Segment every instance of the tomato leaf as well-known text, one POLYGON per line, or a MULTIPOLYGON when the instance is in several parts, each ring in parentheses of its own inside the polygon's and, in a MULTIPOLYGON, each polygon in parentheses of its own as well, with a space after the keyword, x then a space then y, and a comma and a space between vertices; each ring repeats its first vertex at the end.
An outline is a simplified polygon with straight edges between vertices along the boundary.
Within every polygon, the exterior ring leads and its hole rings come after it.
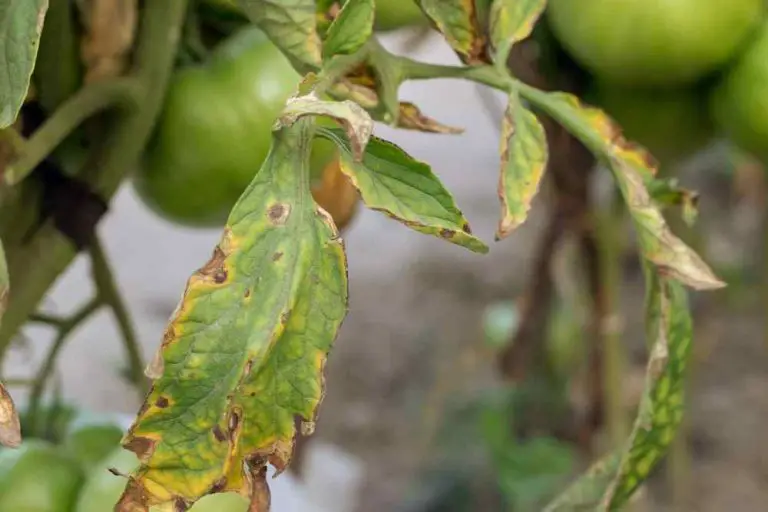
POLYGON ((622 137, 618 126, 601 110, 583 105, 575 96, 563 93, 549 93, 518 83, 522 96, 561 124, 594 153, 601 162, 609 167, 622 193, 635 225, 643 256, 656 265, 661 273, 695 289, 716 289, 724 286, 698 254, 672 233, 663 217, 659 208, 652 199, 644 183, 654 178, 656 170, 651 156, 641 148, 631 144, 622 137))
POLYGON ((537 117, 523 105, 517 92, 510 94, 509 103, 502 122, 501 152, 501 170, 498 191, 502 206, 502 213, 496 236, 497 240, 506 237, 517 227, 525 221, 533 199, 538 191, 548 158, 548 151, 545 131, 537 117))
POLYGON ((615 480, 617 471, 621 460, 621 452, 617 452, 608 455, 594 464, 582 475, 545 508, 542 512, 570 512, 596 510, 610 485, 615 480))
POLYGON ((0 0, 0 66, 2 70, 0 82, 0 128, 6 127, 13 123, 25 99, 36 60, 44 19, 48 6, 48 0, 0 0))
POLYGON ((546 7, 546 0, 494 0, 491 6, 489 17, 490 31, 490 38, 493 46, 496 51, 494 58, 497 62, 505 63, 509 54, 510 48, 516 43, 525 39, 531 34, 536 23, 546 7))
POLYGON ((188 505, 208 493, 231 490, 251 495, 254 504, 268 499, 265 476, 267 462, 282 471, 290 461, 297 429, 305 436, 313 430, 316 411, 323 394, 323 369, 328 352, 347 311, 346 259, 343 244, 329 215, 316 206, 311 196, 309 170, 310 120, 302 120, 275 133, 271 153, 231 212, 221 240, 208 263, 190 277, 182 299, 167 328, 158 357, 160 374, 122 444, 139 456, 142 465, 133 473, 117 509, 122 511, 145 510, 155 504, 174 502, 188 505))
POLYGON ((347 100, 339 102, 319 100, 314 94, 290 98, 276 123, 276 129, 291 125, 303 116, 311 115, 331 117, 343 125, 351 143, 352 151, 356 159, 360 160, 373 131, 373 121, 367 112, 355 102, 347 100))
POLYGON ((399 102, 399 112, 397 124, 399 128, 422 131, 422 132, 446 134, 460 134, 464 132, 463 128, 458 128, 445 125, 423 114, 419 108, 415 104, 408 102, 399 102))
POLYGON ((654 179, 647 184, 649 192, 654 201, 664 206, 679 206, 682 210, 682 215, 683 219, 689 226, 694 224, 698 216, 698 201, 699 197, 697 192, 680 187, 676 179, 654 179))
POLYGON ((272 42, 281 49, 290 60, 293 66, 302 73, 319 68, 322 64, 321 52, 322 46, 321 40, 316 27, 316 11, 315 0, 238 0, 243 12, 266 33, 272 42))
POLYGON ((361 162, 352 159, 350 144, 339 130, 319 129, 318 134, 336 142, 341 150, 340 160, 341 168, 359 191, 363 202, 370 208, 384 213, 416 231, 445 239, 452 243, 463 246, 475 252, 486 253, 489 249, 482 241, 472 235, 467 221, 456 205, 453 198, 427 164, 417 161, 396 145, 375 137, 371 138, 361 162))
POLYGON ((348 0, 330 26, 327 33, 323 48, 324 55, 328 57, 338 54, 351 54, 360 49, 371 36, 373 32, 374 14, 374 0, 348 0))
POLYGON ((468 64, 478 64, 487 63, 489 60, 486 54, 486 41, 479 25, 474 0, 417 0, 422 10, 444 36, 446 40, 463 61, 468 64))

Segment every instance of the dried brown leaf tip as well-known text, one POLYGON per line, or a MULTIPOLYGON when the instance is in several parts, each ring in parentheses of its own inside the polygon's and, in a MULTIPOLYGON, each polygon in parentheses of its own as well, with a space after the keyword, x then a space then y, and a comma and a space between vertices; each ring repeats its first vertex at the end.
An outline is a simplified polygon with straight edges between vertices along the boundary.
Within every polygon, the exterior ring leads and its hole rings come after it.
POLYGON ((20 446, 22 440, 20 424, 19 418, 12 398, 1 382, 0 385, 0 444, 13 448, 20 446))
POLYGON ((111 78, 122 75, 128 63, 129 56, 135 37, 137 21, 138 0, 89 0, 82 3, 82 20, 86 29, 81 48, 81 55, 86 68, 85 82, 89 83, 111 78))
POLYGON ((453 127, 445 125, 423 114, 417 106, 408 102, 401 102, 399 106, 399 112, 397 124, 401 128, 421 131, 423 132, 447 134, 460 134, 464 132, 464 128, 453 127))

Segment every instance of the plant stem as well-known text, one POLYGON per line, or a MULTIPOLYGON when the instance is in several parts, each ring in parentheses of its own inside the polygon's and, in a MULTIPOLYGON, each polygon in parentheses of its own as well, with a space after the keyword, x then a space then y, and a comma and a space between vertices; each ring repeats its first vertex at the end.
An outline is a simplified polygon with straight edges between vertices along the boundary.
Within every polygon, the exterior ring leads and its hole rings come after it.
POLYGON ((57 336, 52 345, 43 363, 39 369, 34 379, 30 393, 28 427, 31 431, 35 431, 40 405, 40 401, 45 388, 46 383, 53 370, 58 355, 72 331, 100 308, 104 303, 98 295, 87 303, 78 311, 69 318, 63 321, 59 328, 57 336))
POLYGON ((142 391, 146 391, 147 382, 144 376, 141 352, 135 331, 128 310, 117 286, 107 257, 97 236, 89 249, 92 262, 92 273, 99 297, 112 311, 122 336, 128 360, 130 379, 133 384, 142 391))
MULTIPOLYGON (((127 175, 136 167, 160 111, 173 66, 188 0, 164 0, 144 3, 137 48, 134 54, 134 66, 130 74, 136 81, 136 92, 142 98, 136 108, 122 111, 108 125, 110 129, 99 157, 83 174, 84 182, 108 201, 127 175)), ((76 251, 71 242, 55 228, 51 220, 45 222, 21 243, 8 248, 8 264, 14 287, 0 332, 0 359, 1 361, 13 337, 33 312, 50 287, 76 256, 76 251)), ((34 202, 14 201, 11 209, 3 208, 3 218, 30 217, 29 208, 38 208, 34 202)))
POLYGON ((399 61, 404 78, 408 80, 422 80, 442 78, 459 78, 477 82, 502 91, 511 91, 517 82, 513 79, 492 66, 474 66, 468 67, 434 64, 418 61, 405 57, 392 57, 399 61))
POLYGON ((83 88, 57 110, 23 147, 23 152, 19 159, 7 168, 3 176, 7 184, 12 186, 18 183, 31 173, 68 135, 84 121, 95 114, 112 106, 135 107, 139 100, 138 92, 135 81, 129 77, 112 81, 94 83, 83 88))

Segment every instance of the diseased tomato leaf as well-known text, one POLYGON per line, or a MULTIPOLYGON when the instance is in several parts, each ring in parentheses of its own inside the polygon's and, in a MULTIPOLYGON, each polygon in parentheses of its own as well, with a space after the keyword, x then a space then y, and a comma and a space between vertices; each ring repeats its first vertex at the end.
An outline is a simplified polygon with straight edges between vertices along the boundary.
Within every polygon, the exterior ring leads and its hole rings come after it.
POLYGON ((318 134, 336 142, 341 150, 340 160, 342 172, 346 174, 358 190, 364 203, 370 208, 384 213, 419 232, 439 237, 455 244, 463 246, 475 252, 486 253, 489 249, 482 241, 472 235, 467 221, 456 205, 453 198, 427 164, 417 161, 396 145, 375 137, 371 138, 360 163, 352 157, 350 145, 340 130, 320 129, 318 134))
MULTIPOLYGON (((10 447, 18 447, 22 441, 19 416, 11 396, 0 381, 0 444, 10 447)), ((9 278, 6 260, 2 242, 0 240, 0 323, 7 307, 9 289, 9 278)))
POLYGON ((609 167, 623 196, 635 225, 643 256, 656 265, 661 274, 675 279, 686 285, 698 290, 722 288, 725 284, 716 277, 707 264, 689 247, 671 232, 658 206, 652 199, 645 184, 655 177, 656 165, 651 156, 643 149, 630 143, 623 138, 619 127, 601 110, 583 105, 575 96, 564 93, 548 93, 519 83, 522 96, 561 124, 595 154, 599 161, 609 167))
POLYGON ((265 476, 267 462, 282 471, 289 463, 298 429, 304 436, 312 432, 317 408, 323 396, 323 369, 328 352, 347 311, 346 259, 343 244, 329 215, 316 205, 311 196, 309 166, 311 120, 305 119, 274 133, 272 152, 231 212, 221 240, 208 263, 190 277, 182 299, 165 333, 155 368, 160 374, 122 444, 140 457, 141 465, 131 478, 117 510, 145 510, 151 505, 171 502, 189 504, 209 493, 232 490, 250 496, 254 502, 268 500, 265 476))
POLYGON ((501 156, 501 167, 498 191, 502 206, 501 218, 497 231, 496 238, 501 239, 507 236, 526 219, 533 199, 538 191, 548 158, 548 151, 545 131, 537 117, 523 105, 516 91, 509 96, 509 103, 503 119, 500 148, 501 156))
POLYGON ((463 61, 468 64, 480 64, 489 62, 486 50, 486 40, 479 24, 475 5, 473 0, 417 0, 422 10, 444 36, 446 40, 463 61))
POLYGON ((611 483, 615 480, 617 471, 621 460, 621 452, 609 454, 594 464, 543 510, 543 512, 574 512, 599 510, 599 505, 611 483))
POLYGON ((362 47, 371 36, 373 32, 374 14, 374 0, 347 0, 337 16, 328 29, 323 46, 323 53, 326 58, 339 54, 352 54, 362 47))
POLYGON ((531 34, 536 23, 544 11, 547 4, 546 0, 494 0, 491 6, 489 17, 490 33, 491 42, 495 50, 494 60, 498 62, 506 62, 511 47, 516 43, 525 39, 531 34))
POLYGON ((464 132, 463 128, 458 128, 445 125, 423 114, 419 108, 415 104, 408 102, 399 102, 399 113, 397 123, 398 128, 414 130, 431 133, 450 134, 460 134, 464 132))
POLYGON ((316 9, 315 0, 238 0, 240 6, 245 14, 265 32, 273 43, 280 48, 289 59, 294 67, 302 74, 314 70, 319 69, 322 63, 322 43, 316 27, 316 9))
POLYGON ((25 99, 36 60, 44 19, 48 6, 48 0, 0 0, 0 69, 0 128, 6 127, 13 123, 25 99))

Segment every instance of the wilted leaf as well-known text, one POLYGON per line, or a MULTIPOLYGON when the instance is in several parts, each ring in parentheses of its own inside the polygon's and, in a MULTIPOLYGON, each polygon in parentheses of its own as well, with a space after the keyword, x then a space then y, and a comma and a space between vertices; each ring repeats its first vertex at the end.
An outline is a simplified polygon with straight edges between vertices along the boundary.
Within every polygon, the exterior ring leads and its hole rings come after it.
POLYGON ((9 126, 15 119, 25 99, 36 60, 44 18, 48 5, 48 0, 0 0, 0 67, 2 71, 0 81, 0 129, 9 126))
POLYGON ((323 369, 328 351, 346 313, 347 297, 346 260, 342 243, 330 217, 311 200, 308 163, 310 147, 308 121, 301 121, 274 134, 273 150, 231 212, 224 234, 210 261, 190 277, 183 297, 165 333, 162 345, 162 375, 154 384, 123 444, 138 455, 142 463, 132 477, 117 510, 146 510, 148 505, 177 501, 191 503, 207 493, 231 490, 249 493, 248 473, 253 475, 253 501, 265 500, 264 467, 269 462, 282 471, 290 461, 297 429, 310 433, 323 392, 323 369))
POLYGON ((537 192, 546 166, 548 155, 546 136, 543 127, 536 116, 523 105, 517 93, 510 94, 509 103, 503 121, 500 147, 501 157, 501 167, 498 191, 502 206, 502 214, 496 236, 497 240, 507 236, 527 218, 531 203, 537 192))
POLYGON ((423 114, 417 106, 408 102, 399 102, 399 112, 397 124, 399 128, 415 130, 432 133, 451 134, 460 134, 464 132, 463 128, 458 128, 445 125, 423 114))
POLYGON ((315 0, 238 0, 243 12, 266 33, 275 45, 279 47, 290 60, 295 68, 303 73, 320 67, 322 63, 321 53, 322 43, 316 29, 316 9, 315 0))
POLYGON ((499 62, 505 62, 509 54, 509 50, 514 44, 527 38, 531 33, 536 23, 546 7, 546 0, 495 0, 492 4, 489 17, 491 42, 496 51, 495 60, 499 62))
POLYGON ((362 47, 371 36, 373 31, 374 13, 374 0, 347 0, 343 7, 329 28, 326 37, 323 47, 323 52, 326 57, 338 54, 352 54, 362 47))
POLYGON ((654 177, 656 170, 652 157, 642 149, 631 144, 623 138, 617 125, 601 110, 585 106, 573 95, 562 93, 548 93, 520 84, 521 94, 534 105, 559 122, 595 154, 597 158, 611 169, 635 224, 643 256, 657 266, 662 274, 673 278, 695 289, 714 289, 723 287, 724 283, 717 278, 705 262, 690 248, 670 231, 658 207, 652 200, 645 184, 654 177))
POLYGON ((489 249, 482 241, 471 235, 468 223, 461 212, 456 206, 453 198, 427 165, 412 158, 396 145, 374 137, 370 140, 361 163, 352 158, 349 143, 339 130, 320 129, 318 133, 336 142, 341 149, 341 169, 358 189, 365 204, 372 209, 383 212, 414 230, 442 238, 476 252, 485 253, 489 249))
POLYGON ((473 0, 417 0, 424 12, 432 21, 436 27, 444 36, 446 40, 464 62, 468 64, 476 64, 487 63, 489 60, 486 54, 486 41, 478 23, 477 14, 473 0))
POLYGON ((352 151, 356 159, 360 160, 373 131, 373 121, 368 113, 357 103, 348 100, 337 102, 320 100, 313 94, 290 98, 276 123, 276 128, 293 125, 299 118, 307 115, 326 116, 334 119, 343 125, 351 143, 352 151))
POLYGON ((85 73, 84 82, 90 83, 116 77, 122 75, 128 64, 136 33, 138 4, 137 0, 91 0, 82 4, 81 17, 85 26, 85 34, 82 41, 81 53, 85 67, 85 73))

